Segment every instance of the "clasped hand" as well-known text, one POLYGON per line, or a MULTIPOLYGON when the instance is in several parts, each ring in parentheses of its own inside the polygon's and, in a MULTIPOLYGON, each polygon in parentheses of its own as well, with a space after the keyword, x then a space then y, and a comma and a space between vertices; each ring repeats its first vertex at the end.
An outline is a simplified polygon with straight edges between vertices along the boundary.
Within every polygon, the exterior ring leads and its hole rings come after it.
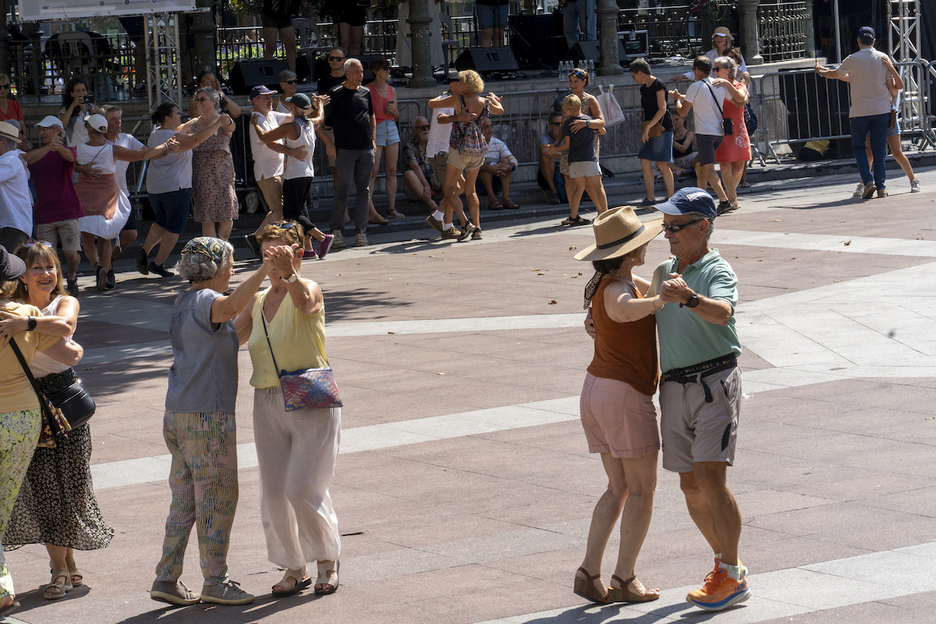
POLYGON ((683 279, 680 273, 669 273, 671 279, 664 281, 661 285, 659 294, 660 300, 664 303, 684 303, 691 295, 692 291, 683 279))

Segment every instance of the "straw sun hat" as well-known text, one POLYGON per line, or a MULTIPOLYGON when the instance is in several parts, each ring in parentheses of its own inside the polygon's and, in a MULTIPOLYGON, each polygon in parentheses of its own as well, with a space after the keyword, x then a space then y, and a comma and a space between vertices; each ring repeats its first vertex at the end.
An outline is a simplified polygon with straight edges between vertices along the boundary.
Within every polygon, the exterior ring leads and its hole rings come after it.
POLYGON ((577 260, 588 261, 602 260, 620 257, 636 249, 652 240, 662 232, 663 218, 642 223, 631 206, 623 206, 606 210, 594 220, 593 227, 596 243, 582 250, 573 257, 577 260))

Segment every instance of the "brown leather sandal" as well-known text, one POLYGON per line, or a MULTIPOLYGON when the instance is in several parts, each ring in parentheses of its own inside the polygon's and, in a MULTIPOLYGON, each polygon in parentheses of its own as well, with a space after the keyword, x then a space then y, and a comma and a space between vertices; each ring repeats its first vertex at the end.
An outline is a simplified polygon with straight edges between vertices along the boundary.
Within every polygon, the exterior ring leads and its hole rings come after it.
POLYGON ((595 575, 590 575, 584 567, 580 567, 577 571, 574 581, 574 593, 579 596, 598 604, 605 604, 609 602, 609 593, 606 588, 603 594, 595 587, 595 580, 600 580, 600 573, 595 575), (578 572, 581 572, 586 578, 579 577, 578 572))
POLYGON ((612 575, 612 580, 616 580, 622 587, 618 588, 610 587, 608 593, 608 602, 647 602, 656 600, 660 598, 659 590, 649 590, 639 581, 635 575, 625 581, 616 575, 612 575), (642 590, 642 593, 636 593, 631 591, 628 587, 632 582, 637 589, 642 590))

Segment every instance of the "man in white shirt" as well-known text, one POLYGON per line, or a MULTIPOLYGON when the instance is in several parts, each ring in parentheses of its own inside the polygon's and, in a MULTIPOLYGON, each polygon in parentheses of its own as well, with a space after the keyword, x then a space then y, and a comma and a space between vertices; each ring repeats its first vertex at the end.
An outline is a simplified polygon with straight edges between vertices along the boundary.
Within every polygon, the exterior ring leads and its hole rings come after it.
POLYGON ((669 92, 670 97, 676 102, 677 112, 684 117, 688 115, 690 109, 694 111, 695 133, 695 142, 698 154, 698 163, 701 168, 703 179, 699 181, 702 187, 707 182, 715 191, 719 199, 717 214, 721 215, 731 209, 731 204, 715 170, 715 152, 724 138, 723 115, 723 105, 729 94, 724 87, 713 86, 710 76, 712 69, 712 61, 706 56, 698 56, 693 63, 693 72, 696 82, 689 86, 685 95, 680 94, 677 88, 669 92))
POLYGON ((32 201, 28 186, 29 174, 25 163, 19 155, 24 154, 17 147, 20 139, 18 128, 6 122, 0 122, 0 244, 11 252, 28 239, 32 229, 32 201))
POLYGON ((488 143, 488 149, 484 163, 480 169, 477 182, 478 188, 478 193, 486 192, 488 199, 488 206, 489 210, 518 209, 519 205, 509 199, 509 194, 511 175, 516 169, 518 162, 504 142, 500 139, 493 136, 493 125, 489 118, 482 122, 482 131, 488 143), (497 202, 496 195, 498 191, 502 192, 501 202, 497 202))
MULTIPOLYGON (((251 150, 254 163, 254 174, 257 185, 263 195, 269 210, 256 232, 245 236, 246 243, 255 256, 259 258, 260 246, 256 239, 256 234, 260 232, 269 224, 283 220, 283 181, 285 145, 280 141, 269 144, 261 142, 251 122, 248 132, 251 150)), ((258 124, 263 131, 268 132, 276 128, 285 121, 292 118, 292 114, 273 111, 273 105, 275 92, 261 85, 252 89, 249 95, 253 108, 252 116, 260 120, 258 124)))
POLYGON ((874 49, 875 33, 871 27, 866 26, 859 29, 858 43, 859 51, 849 56, 834 70, 816 64, 815 71, 827 79, 847 79, 851 87, 851 104, 849 114, 853 152, 864 185, 863 199, 870 199, 877 190, 877 197, 886 197, 885 182, 886 175, 885 160, 886 140, 892 101, 887 85, 889 58, 884 54, 874 49), (875 170, 872 175, 865 150, 865 141, 869 134, 875 170))

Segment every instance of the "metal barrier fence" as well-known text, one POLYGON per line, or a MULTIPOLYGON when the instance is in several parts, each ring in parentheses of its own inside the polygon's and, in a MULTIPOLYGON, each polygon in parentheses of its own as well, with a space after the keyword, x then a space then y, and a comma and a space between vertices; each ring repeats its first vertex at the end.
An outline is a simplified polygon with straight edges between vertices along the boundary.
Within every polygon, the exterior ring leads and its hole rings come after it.
MULTIPOLYGON (((780 163, 777 146, 803 144, 808 141, 850 139, 849 109, 850 99, 848 83, 840 80, 827 80, 810 69, 769 73, 754 79, 754 105, 760 121, 755 137, 759 145, 769 151, 775 162, 780 163)), ((931 80, 936 78, 936 71, 930 62, 894 63, 907 85, 900 107, 901 134, 909 140, 922 139, 926 142, 918 147, 922 150, 928 145, 936 146, 936 137, 933 132, 933 115, 920 113, 929 110, 931 80)))

